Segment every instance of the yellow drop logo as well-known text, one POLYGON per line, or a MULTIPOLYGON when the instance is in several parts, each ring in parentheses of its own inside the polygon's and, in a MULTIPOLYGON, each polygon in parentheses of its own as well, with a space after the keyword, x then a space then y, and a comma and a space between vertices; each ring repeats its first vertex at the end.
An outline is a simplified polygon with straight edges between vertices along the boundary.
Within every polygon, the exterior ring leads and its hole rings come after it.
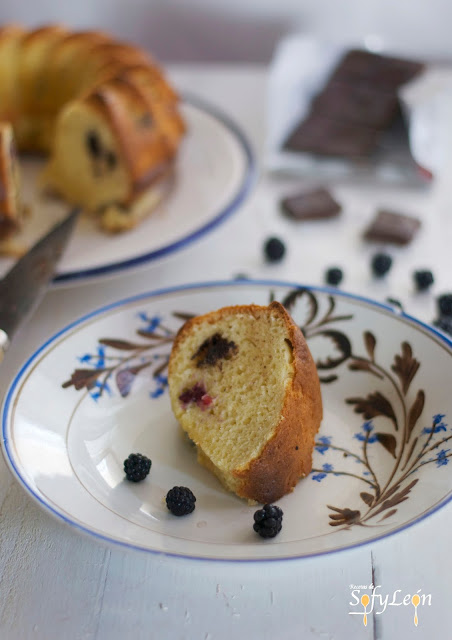
POLYGON ((414 607, 415 607, 414 622, 415 626, 418 626, 418 622, 417 609, 420 603, 420 597, 418 594, 414 594, 412 597, 411 601, 414 607))
POLYGON ((367 626, 367 607, 370 601, 369 594, 365 594, 361 596, 361 603, 364 607, 364 614, 363 621, 365 626, 367 626))

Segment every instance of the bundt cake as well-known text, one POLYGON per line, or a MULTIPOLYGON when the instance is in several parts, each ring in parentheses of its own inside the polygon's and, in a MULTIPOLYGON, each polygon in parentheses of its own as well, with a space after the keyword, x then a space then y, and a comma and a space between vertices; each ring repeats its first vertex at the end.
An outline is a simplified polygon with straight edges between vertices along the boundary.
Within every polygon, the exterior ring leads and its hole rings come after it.
POLYGON ((0 122, 0 252, 4 252, 4 247, 12 235, 21 228, 23 219, 24 207, 21 200, 19 167, 15 147, 12 128, 9 122, 0 122))
POLYGON ((302 333, 283 306, 276 301, 267 306, 250 305, 226 307, 187 321, 176 336, 170 358, 168 379, 172 409, 182 428, 197 446, 198 460, 218 477, 226 488, 251 501, 270 503, 291 491, 301 477, 306 476, 311 471, 314 439, 322 418, 322 404, 319 380, 314 362, 302 333))
POLYGON ((137 47, 117 41, 105 33, 94 31, 72 32, 60 25, 45 26, 30 31, 13 24, 0 29, 0 119, 12 122, 19 150, 50 154, 42 179, 43 186, 70 202, 98 214, 102 225, 112 231, 130 228, 148 212, 166 189, 161 187, 171 177, 175 159, 185 130, 185 124, 179 110, 179 98, 167 82, 161 70, 147 52, 137 47), (136 203, 140 213, 133 212, 136 203))

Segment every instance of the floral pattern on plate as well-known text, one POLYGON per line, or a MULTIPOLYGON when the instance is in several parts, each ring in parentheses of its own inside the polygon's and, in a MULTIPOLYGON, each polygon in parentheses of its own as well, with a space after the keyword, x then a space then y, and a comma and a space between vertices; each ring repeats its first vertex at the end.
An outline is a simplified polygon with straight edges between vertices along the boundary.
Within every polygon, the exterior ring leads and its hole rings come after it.
POLYGON ((449 428, 452 402, 447 382, 452 376, 452 342, 431 328, 379 304, 331 290, 301 287, 277 282, 238 281, 189 286, 153 292, 113 304, 71 324, 32 355, 17 376, 7 394, 2 414, 3 448, 7 462, 20 483, 39 504, 65 522, 104 541, 144 550, 203 559, 240 560, 297 558, 329 553, 371 542, 403 530, 433 513, 452 498, 452 436, 449 428), (214 475, 197 463, 193 445, 182 437, 168 400, 166 367, 173 339, 186 318, 232 304, 266 304, 274 298, 284 303, 306 336, 322 381, 324 417, 315 445, 312 473, 278 502, 284 513, 284 527, 275 539, 262 541, 252 529, 253 508, 223 488, 214 475), (164 497, 171 486, 189 486, 197 498, 195 512, 186 518, 173 518, 165 506, 164 497), (152 458, 152 469, 145 481, 132 485, 124 479, 123 460, 133 451, 152 458))
MULTIPOLYGON (((372 526, 396 515, 398 506, 408 499, 419 478, 412 476, 424 465, 435 463, 437 468, 448 465, 452 448, 445 448, 452 435, 443 435, 448 426, 444 421, 445 415, 439 413, 432 416, 430 425, 418 430, 417 425, 425 405, 425 390, 417 389, 413 401, 407 399, 420 365, 409 342, 402 342, 399 353, 395 353, 389 369, 377 362, 377 338, 373 331, 365 330, 362 335, 362 351, 355 352, 345 323, 353 318, 353 314, 336 313, 336 296, 329 294, 326 298, 327 305, 322 304, 315 291, 305 288, 295 288, 284 295, 280 302, 298 318, 301 310, 303 319, 300 327, 309 344, 316 337, 326 338, 332 348, 328 354, 315 360, 322 385, 331 384, 337 381, 343 367, 357 375, 370 376, 372 390, 365 395, 344 398, 345 403, 354 407, 354 412, 365 419, 354 434, 351 443, 348 433, 341 442, 327 435, 319 435, 315 444, 315 452, 332 460, 318 466, 314 463, 311 475, 312 481, 321 482, 330 475, 337 477, 346 476, 356 481, 356 491, 365 507, 358 508, 327 506, 330 511, 329 522, 330 527, 372 526), (368 451, 372 445, 381 446, 390 461, 383 470, 375 468, 368 451), (380 387, 386 382, 393 390, 394 396, 391 401, 380 387)), ((99 338, 95 352, 86 353, 79 358, 80 362, 91 366, 74 370, 69 380, 63 383, 64 388, 86 389, 96 402, 104 393, 113 394, 112 381, 121 396, 126 397, 131 393, 134 381, 139 372, 151 370, 153 383, 149 393, 150 398, 157 398, 164 394, 168 384, 166 373, 171 347, 178 329, 171 328, 161 314, 151 316, 144 310, 136 315, 139 326, 135 332, 140 342, 127 340, 120 337, 99 338)), ((191 313, 172 311, 171 318, 182 323, 195 315, 191 313)), ((269 301, 276 299, 275 291, 270 291, 269 301)))

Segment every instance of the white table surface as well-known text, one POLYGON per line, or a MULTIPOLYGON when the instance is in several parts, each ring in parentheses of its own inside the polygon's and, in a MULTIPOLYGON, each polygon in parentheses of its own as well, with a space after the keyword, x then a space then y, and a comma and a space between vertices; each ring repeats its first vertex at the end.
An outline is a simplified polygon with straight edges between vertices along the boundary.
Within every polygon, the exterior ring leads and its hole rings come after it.
MULTIPOLYGON (((452 504, 414 527, 372 545, 317 558, 266 563, 220 563, 172 558, 106 546, 69 528, 40 510, 16 483, 0 459, 0 639, 6 639, 170 639, 217 640, 267 638, 274 640, 378 638, 447 638, 450 634, 452 504), (348 615, 351 599, 350 584, 366 585, 373 581, 384 595, 399 589, 399 596, 416 593, 431 594, 431 606, 419 607, 419 627, 413 627, 413 607, 389 607, 380 615, 372 615, 366 628, 361 617, 348 615)), ((452 189, 447 173, 429 190, 346 184, 333 185, 332 190, 345 206, 342 218, 326 223, 293 224, 281 217, 277 204, 280 196, 299 190, 303 181, 275 179, 262 173, 253 194, 233 217, 207 237, 165 261, 123 275, 67 288, 52 288, 30 322, 19 333, 0 368, 0 387, 2 396, 22 362, 47 338, 75 318, 99 306, 133 294, 171 285, 234 277, 237 273, 321 285, 325 267, 337 264, 346 272, 342 289, 382 300, 389 296, 402 300, 408 312, 429 323, 435 315, 434 295, 452 290, 451 246, 452 234, 452 189), (394 267, 384 282, 374 283, 367 268, 373 250, 363 245, 358 235, 379 205, 391 206, 423 218, 423 233, 409 248, 393 250, 394 267), (287 241, 288 255, 280 265, 264 265, 261 244, 268 235, 279 235, 287 241), (432 293, 414 294, 411 272, 420 267, 432 268, 437 279, 432 293)), ((178 86, 211 101, 232 116, 248 135, 261 167, 263 159, 267 70, 260 66, 175 66, 170 71, 178 86)))

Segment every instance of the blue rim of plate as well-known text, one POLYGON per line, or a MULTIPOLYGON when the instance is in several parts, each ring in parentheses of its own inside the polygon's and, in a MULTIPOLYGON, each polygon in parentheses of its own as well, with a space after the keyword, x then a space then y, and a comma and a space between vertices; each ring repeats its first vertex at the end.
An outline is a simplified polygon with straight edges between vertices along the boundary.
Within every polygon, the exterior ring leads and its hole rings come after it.
POLYGON ((25 373, 34 360, 54 342, 76 327, 97 316, 135 301, 149 299, 159 296, 191 290, 198 290, 219 287, 246 286, 288 287, 332 294, 349 300, 353 300, 387 312, 391 315, 416 327, 452 349, 452 340, 433 327, 389 305, 358 295, 344 292, 329 287, 305 285, 288 281, 243 279, 195 283, 159 289, 135 295, 98 308, 74 321, 53 335, 34 352, 21 367, 9 387, 4 399, 1 410, 1 424, 2 434, 1 447, 4 459, 13 474, 22 487, 37 503, 58 520, 101 542, 139 551, 189 560, 238 563, 277 562, 319 557, 343 552, 381 541, 408 529, 429 517, 452 501, 452 493, 428 511, 404 525, 386 533, 363 541, 328 550, 291 556, 262 558, 237 558, 203 557, 194 555, 157 550, 116 539, 91 529, 68 517, 48 503, 29 486, 17 467, 9 445, 7 434, 9 408, 16 388, 25 373))
POLYGON ((258 173, 256 161, 251 145, 242 129, 227 115, 217 107, 212 105, 203 99, 185 92, 182 96, 184 102, 204 112, 217 120, 234 136, 243 154, 246 163, 241 183, 230 201, 205 224, 187 235, 165 246, 129 259, 108 263, 98 267, 64 272, 55 276, 52 284, 59 284, 72 282, 93 277, 98 277, 140 266, 169 255, 188 246, 216 228, 238 209, 248 196, 256 182, 258 173))

